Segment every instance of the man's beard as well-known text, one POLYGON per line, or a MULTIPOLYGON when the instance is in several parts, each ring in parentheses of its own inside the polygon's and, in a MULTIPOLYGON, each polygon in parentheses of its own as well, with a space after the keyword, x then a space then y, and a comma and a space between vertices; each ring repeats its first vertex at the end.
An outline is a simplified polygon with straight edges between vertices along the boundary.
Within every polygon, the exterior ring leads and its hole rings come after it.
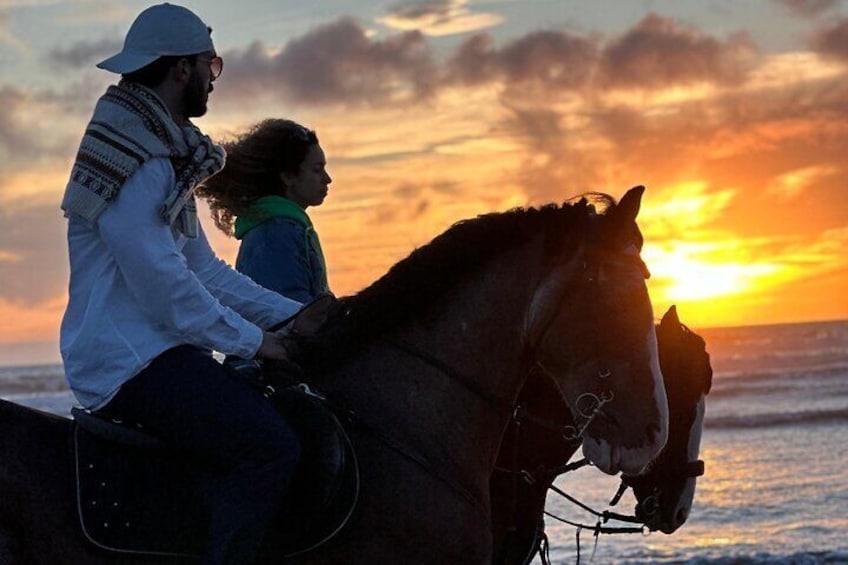
POLYGON ((192 72, 191 76, 184 92, 183 101, 186 113, 186 117, 190 118, 203 116, 207 112, 208 86, 204 84, 198 73, 192 72))

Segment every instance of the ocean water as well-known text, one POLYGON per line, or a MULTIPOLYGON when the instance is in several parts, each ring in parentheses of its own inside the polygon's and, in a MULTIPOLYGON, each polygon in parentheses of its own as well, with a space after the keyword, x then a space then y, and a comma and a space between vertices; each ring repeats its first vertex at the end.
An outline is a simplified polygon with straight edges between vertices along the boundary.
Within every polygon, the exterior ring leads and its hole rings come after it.
MULTIPOLYGON (((707 400, 707 415, 700 456, 706 462, 706 476, 699 478, 693 510, 686 524, 674 534, 630 534, 601 536, 596 542, 589 530, 580 532, 580 563, 637 565, 658 564, 703 565, 793 565, 848 564, 848 321, 698 330, 706 340, 714 371, 713 388, 707 400)), ((28 367, 0 367, 0 397, 43 410, 66 415, 74 402, 63 381, 61 366, 48 365, 28 367)), ((561 478, 556 485, 598 509, 603 509, 618 486, 618 480, 589 467, 561 478)), ((576 529, 548 518, 546 527, 550 542, 550 557, 554 564, 577 562, 576 529)), ((551 494, 547 506, 548 511, 575 521, 593 524, 592 517, 551 494)), ((630 513, 635 503, 629 492, 615 510, 630 513)))
MULTIPOLYGON (((713 386, 707 399, 706 420, 700 455, 706 466, 706 475, 698 479, 694 505, 687 523, 671 536, 660 533, 600 536, 596 547, 591 532, 584 530, 580 537, 581 563, 723 565, 772 564, 793 565, 848 564, 848 322, 817 323, 696 330, 705 338, 714 371, 713 386)), ((603 509, 619 482, 590 468, 560 479, 556 485, 598 509, 603 509)), ((551 544, 550 556, 554 563, 576 563, 576 529, 548 518, 546 528, 551 544)), ((591 517, 549 494, 547 511, 593 525, 591 517)), ((635 501, 629 493, 615 509, 632 513, 635 501)))

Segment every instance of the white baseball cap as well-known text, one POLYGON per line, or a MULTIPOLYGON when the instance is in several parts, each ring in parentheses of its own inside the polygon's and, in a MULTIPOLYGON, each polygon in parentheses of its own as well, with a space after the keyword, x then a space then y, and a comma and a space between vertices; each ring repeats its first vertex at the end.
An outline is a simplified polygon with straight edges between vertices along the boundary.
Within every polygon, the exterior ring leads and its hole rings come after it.
POLYGON ((215 50, 211 37, 211 29, 194 13, 184 7, 166 3, 147 8, 138 15, 127 33, 122 51, 97 64, 99 68, 122 74, 131 73, 144 67, 162 56, 193 55, 215 50))

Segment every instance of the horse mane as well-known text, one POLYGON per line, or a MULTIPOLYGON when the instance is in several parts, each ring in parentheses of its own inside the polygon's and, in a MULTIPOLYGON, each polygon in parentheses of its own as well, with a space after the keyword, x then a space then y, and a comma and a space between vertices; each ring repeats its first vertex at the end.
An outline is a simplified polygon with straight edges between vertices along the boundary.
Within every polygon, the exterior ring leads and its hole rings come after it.
POLYGON ((411 318, 432 315, 441 298, 495 257, 540 235, 544 237, 546 253, 560 251, 567 245, 575 250, 591 218, 604 214, 616 204, 611 196, 600 193, 586 193, 561 205, 551 204, 536 208, 516 208, 502 213, 490 213, 457 222, 426 245, 416 249, 389 269, 385 274, 360 292, 341 298, 333 308, 327 321, 316 335, 302 338, 296 360, 308 371, 325 371, 340 363, 372 341, 411 318))

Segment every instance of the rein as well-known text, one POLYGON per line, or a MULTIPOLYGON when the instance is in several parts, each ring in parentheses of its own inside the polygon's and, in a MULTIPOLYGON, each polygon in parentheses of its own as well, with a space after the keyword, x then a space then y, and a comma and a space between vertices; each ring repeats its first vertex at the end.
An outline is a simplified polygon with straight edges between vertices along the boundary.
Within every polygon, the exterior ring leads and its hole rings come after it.
MULTIPOLYGON (((596 547, 600 534, 641 534, 648 535, 651 531, 647 525, 660 507, 660 493, 657 489, 643 501, 644 519, 607 510, 599 512, 552 484, 555 478, 591 464, 585 457, 573 463, 568 462, 552 468, 539 467, 533 471, 519 468, 518 455, 522 427, 525 423, 541 428, 558 435, 570 448, 580 444, 580 436, 562 433, 563 430, 580 430, 580 435, 585 427, 566 425, 533 415, 522 405, 517 405, 512 416, 512 425, 514 436, 511 460, 511 468, 495 467, 493 471, 513 475, 511 507, 512 524, 507 531, 517 531, 517 525, 514 520, 518 501, 518 480, 523 479, 529 486, 541 481, 550 483, 547 488, 574 505, 597 517, 597 522, 593 525, 572 521, 545 510, 543 514, 555 520, 576 527, 577 564, 580 564, 580 533, 584 530, 592 531, 596 547), (612 527, 605 525, 612 521, 639 524, 639 527, 612 527)), ((704 475, 704 461, 689 461, 681 467, 671 465, 672 470, 667 466, 651 473, 666 480, 695 478, 704 475)), ((608 506, 616 506, 627 489, 644 480, 646 476, 622 475, 621 484, 608 506)), ((537 538, 534 554, 538 552, 544 565, 550 564, 548 555, 549 543, 543 528, 537 538)), ((544 376, 550 376, 542 367, 544 376)))
MULTIPOLYGON (((644 520, 636 517, 608 511, 599 512, 551 484, 547 488, 599 519, 594 526, 572 521, 544 510, 543 514, 557 521, 576 527, 577 564, 580 564, 580 534, 583 529, 592 531, 595 539, 595 549, 600 534, 631 534, 640 533, 647 536, 652 530, 645 531, 647 523, 659 508, 660 503, 658 490, 644 500, 644 504, 649 506, 644 520), (640 524, 640 527, 609 527, 601 524, 606 524, 611 520, 640 524)), ((661 474, 664 479, 696 478, 704 475, 705 467, 703 460, 689 461, 680 471, 667 471, 661 474)), ((608 505, 615 506, 620 500, 627 488, 631 488, 643 478, 639 476, 622 476, 620 487, 608 505)), ((549 547, 547 536, 542 532, 537 542, 536 550, 539 554, 544 565, 550 565, 548 553, 549 547)), ((564 472, 556 476, 572 471, 590 463, 585 458, 574 463, 563 466, 564 472)))

